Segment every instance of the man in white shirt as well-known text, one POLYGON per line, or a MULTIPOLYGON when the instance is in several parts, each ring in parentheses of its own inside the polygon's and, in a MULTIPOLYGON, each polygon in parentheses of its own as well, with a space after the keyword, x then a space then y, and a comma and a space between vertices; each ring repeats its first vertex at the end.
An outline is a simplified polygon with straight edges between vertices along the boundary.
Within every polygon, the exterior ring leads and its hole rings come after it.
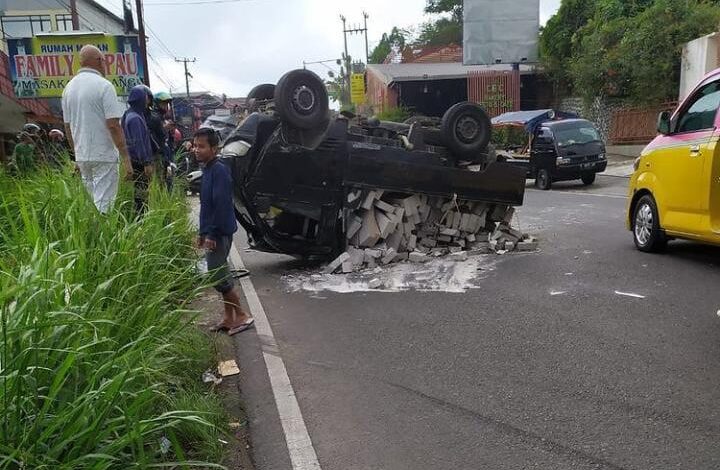
POLYGON ((80 50, 80 62, 81 68, 63 91, 62 104, 66 133, 70 145, 74 148, 77 166, 81 174, 84 184, 100 213, 107 213, 113 206, 118 191, 119 175, 118 160, 121 156, 123 174, 127 180, 132 178, 132 169, 120 121, 123 111, 118 101, 114 87, 104 76, 105 71, 103 54, 96 46, 86 45, 80 50))

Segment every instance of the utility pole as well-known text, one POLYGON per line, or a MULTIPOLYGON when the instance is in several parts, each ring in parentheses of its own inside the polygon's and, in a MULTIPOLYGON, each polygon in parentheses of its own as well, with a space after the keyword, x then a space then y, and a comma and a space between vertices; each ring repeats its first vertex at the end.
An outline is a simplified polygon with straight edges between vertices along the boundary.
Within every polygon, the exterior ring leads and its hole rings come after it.
POLYGON ((145 85, 150 86, 149 69, 147 49, 147 40, 145 32, 145 26, 144 21, 142 0, 136 0, 136 6, 138 23, 139 43, 140 51, 142 55, 144 63, 144 74, 143 78, 145 85))
POLYGON ((348 29, 346 25, 346 19, 342 14, 340 17, 343 23, 344 42, 345 52, 346 58, 348 54, 347 43, 347 34, 364 34, 365 36, 366 60, 366 64, 369 60, 369 46, 367 32, 367 20, 370 16, 365 12, 363 12, 364 23, 364 27, 355 26, 348 29))
POLYGON ((193 77, 192 76, 188 70, 188 63, 194 63, 196 62, 196 58, 191 59, 185 58, 180 59, 176 58, 175 61, 178 62, 182 62, 184 65, 185 74, 186 88, 186 95, 189 100, 190 96, 189 83, 189 78, 193 77))
POLYGON ((367 20, 370 16, 365 12, 363 12, 364 23, 364 27, 357 26, 348 28, 346 22, 346 18, 343 14, 339 16, 343 24, 344 44, 345 75, 344 76, 346 83, 348 102, 351 93, 350 86, 350 78, 352 71, 351 59, 348 54, 347 34, 365 34, 366 64, 369 62, 369 48, 367 32, 367 20))
POLYGON ((78 12, 77 7, 77 1, 75 0, 70 0, 70 8, 72 27, 73 30, 76 31, 80 29, 79 24, 78 12))
POLYGON ((367 21, 369 17, 368 13, 363 11, 364 23, 365 44, 366 52, 366 65, 369 64, 369 47, 368 36, 367 21))

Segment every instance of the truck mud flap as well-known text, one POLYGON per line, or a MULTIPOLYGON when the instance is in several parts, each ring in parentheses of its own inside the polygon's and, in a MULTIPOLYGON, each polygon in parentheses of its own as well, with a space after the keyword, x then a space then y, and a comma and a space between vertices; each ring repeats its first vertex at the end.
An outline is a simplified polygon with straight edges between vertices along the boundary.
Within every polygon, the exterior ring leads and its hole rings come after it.
POLYGON ((382 152, 353 155, 349 160, 343 183, 347 186, 374 188, 405 193, 419 193, 450 198, 456 195, 458 199, 496 203, 518 206, 523 205, 527 170, 507 163, 493 163, 484 170, 479 172, 424 163, 388 158, 384 158, 382 152))

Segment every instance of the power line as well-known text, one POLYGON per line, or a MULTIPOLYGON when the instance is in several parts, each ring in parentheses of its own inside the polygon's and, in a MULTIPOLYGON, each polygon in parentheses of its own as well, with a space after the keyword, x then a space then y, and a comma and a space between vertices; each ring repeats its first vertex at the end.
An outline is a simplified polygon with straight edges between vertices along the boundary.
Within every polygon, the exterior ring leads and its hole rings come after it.
POLYGON ((166 53, 168 56, 168 58, 173 58, 177 56, 164 42, 156 32, 152 29, 147 21, 145 21, 146 28, 152 37, 154 37, 165 54, 166 53))
POLYGON ((155 76, 167 87, 171 90, 176 89, 175 83, 169 78, 169 76, 165 70, 155 58, 149 53, 148 54, 149 58, 155 65, 157 69, 155 72, 155 76))

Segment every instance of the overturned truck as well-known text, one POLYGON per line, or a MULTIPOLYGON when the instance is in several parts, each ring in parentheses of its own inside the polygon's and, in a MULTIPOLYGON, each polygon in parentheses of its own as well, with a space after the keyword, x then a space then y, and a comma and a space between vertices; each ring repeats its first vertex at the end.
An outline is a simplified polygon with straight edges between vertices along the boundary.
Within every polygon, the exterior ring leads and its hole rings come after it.
MULTIPOLYGON (((327 91, 321 79, 307 69, 288 72, 276 85, 259 85, 248 95, 255 109, 224 142, 220 158, 231 168, 234 181, 234 194, 237 219, 248 233, 250 246, 258 250, 306 257, 331 259, 346 251, 348 244, 367 249, 379 244, 386 260, 391 252, 386 240, 402 231, 399 242, 409 249, 423 234, 414 232, 432 225, 437 210, 454 209, 440 215, 437 226, 446 232, 444 240, 460 239, 460 224, 473 220, 473 230, 486 229, 492 213, 502 213, 501 220, 506 217, 507 208, 523 204, 526 172, 522 169, 497 161, 490 143, 491 122, 483 109, 473 103, 459 103, 447 111, 439 125, 420 119, 404 124, 360 118, 349 114, 331 115, 327 91), (385 225, 380 233, 367 234, 379 220, 392 219, 392 231, 385 225), (385 204, 405 200, 418 201, 413 210, 395 210, 403 204, 385 204), (461 205, 469 207, 473 215, 486 214, 482 222, 470 216, 463 219, 461 205), (448 212, 458 212, 457 229, 447 227, 448 212), (373 242, 359 240, 360 231, 373 242), (362 227, 363 219, 372 219, 369 226, 362 227)), ((466 242, 469 229, 462 236, 466 242)))

